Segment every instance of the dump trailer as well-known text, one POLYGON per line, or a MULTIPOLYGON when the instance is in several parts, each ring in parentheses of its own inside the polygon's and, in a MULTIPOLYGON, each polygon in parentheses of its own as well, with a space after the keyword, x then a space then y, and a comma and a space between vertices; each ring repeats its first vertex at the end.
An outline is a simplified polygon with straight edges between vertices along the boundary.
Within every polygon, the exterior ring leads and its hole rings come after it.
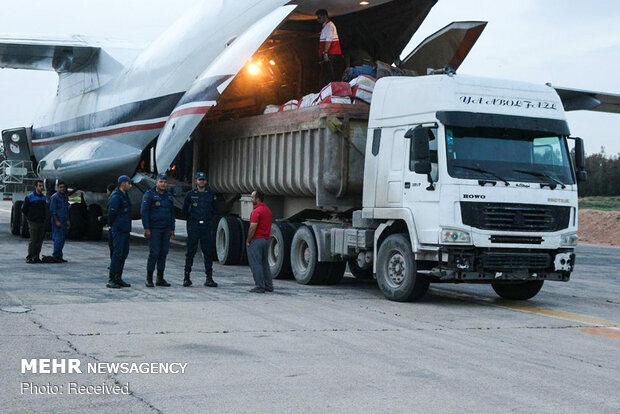
POLYGON ((245 262, 244 240, 252 207, 249 195, 253 190, 263 191, 274 216, 269 262, 274 278, 294 277, 301 284, 336 284, 342 279, 347 264, 355 278, 375 279, 387 299, 404 301, 420 299, 432 283, 489 283, 502 298, 527 300, 537 294, 545 281, 568 281, 574 266, 577 226, 577 181, 585 178, 583 142, 580 138, 571 138, 560 98, 551 86, 449 74, 416 77, 387 77, 377 80, 371 104, 329 104, 202 125, 194 143, 196 169, 208 171, 210 186, 217 192, 222 206, 214 237, 218 259, 226 265, 245 262), (575 162, 571 161, 569 143, 575 148, 575 162))

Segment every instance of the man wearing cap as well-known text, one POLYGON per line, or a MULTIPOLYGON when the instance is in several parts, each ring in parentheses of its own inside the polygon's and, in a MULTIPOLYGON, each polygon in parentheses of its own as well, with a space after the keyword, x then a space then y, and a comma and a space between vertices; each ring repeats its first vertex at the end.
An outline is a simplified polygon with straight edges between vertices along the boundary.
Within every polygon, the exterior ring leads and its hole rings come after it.
POLYGON ((114 191, 110 197, 107 208, 107 222, 111 229, 113 240, 113 252, 110 266, 108 288, 113 288, 130 287, 131 285, 123 281, 122 276, 124 265, 129 252, 132 213, 131 208, 131 203, 128 194, 132 186, 131 179, 126 175, 121 175, 118 179, 118 187, 114 191))
POLYGON ((211 287, 217 287, 217 283, 212 279, 212 257, 211 234, 211 223, 218 210, 215 192, 206 188, 206 175, 202 172, 198 172, 196 176, 196 188, 186 194, 183 207, 183 213, 187 220, 187 232, 188 230, 186 261, 185 262, 185 272, 183 286, 187 287, 192 285, 190 278, 191 271, 195 254, 196 254, 199 241, 203 255, 205 268, 206 278, 204 286, 211 287))
POLYGON ((167 176, 164 174, 158 174, 156 187, 146 192, 143 197, 141 208, 141 215, 145 236, 149 241, 149 254, 147 262, 147 274, 146 287, 154 287, 153 280, 153 273, 157 265, 157 279, 155 285, 158 286, 169 287, 170 285, 164 278, 164 274, 166 259, 169 249, 170 239, 174 239, 175 231, 174 197, 167 189, 167 176))
POLYGON ((57 192, 52 195, 50 199, 50 214, 52 222, 53 253, 52 256, 54 261, 58 263, 67 262, 63 257, 63 250, 67 231, 71 224, 69 218, 69 204, 66 184, 62 181, 58 181, 57 186, 57 192))

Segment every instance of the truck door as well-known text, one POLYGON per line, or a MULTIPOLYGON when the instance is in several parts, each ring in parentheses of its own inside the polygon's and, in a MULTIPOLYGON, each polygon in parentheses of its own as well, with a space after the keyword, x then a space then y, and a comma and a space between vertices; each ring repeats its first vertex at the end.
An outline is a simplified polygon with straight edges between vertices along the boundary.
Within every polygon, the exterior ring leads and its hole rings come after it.
POLYGON ((381 141, 378 155, 377 166, 377 172, 375 192, 375 206, 378 208, 402 207, 403 199, 403 172, 405 165, 403 155, 407 150, 409 140, 404 138, 404 134, 409 129, 406 127, 399 127, 397 128, 385 128, 381 130, 381 141))
POLYGON ((429 137, 429 143, 431 166, 431 171, 430 175, 414 173, 414 165, 413 140, 406 140, 406 147, 402 152, 405 156, 405 166, 403 176, 403 207, 411 209, 416 223, 416 229, 418 233, 418 237, 421 243, 437 243, 438 234, 439 212, 439 197, 440 193, 439 189, 438 156, 438 132, 437 128, 432 128, 432 137, 429 137), (433 183, 429 183, 429 176, 433 183))

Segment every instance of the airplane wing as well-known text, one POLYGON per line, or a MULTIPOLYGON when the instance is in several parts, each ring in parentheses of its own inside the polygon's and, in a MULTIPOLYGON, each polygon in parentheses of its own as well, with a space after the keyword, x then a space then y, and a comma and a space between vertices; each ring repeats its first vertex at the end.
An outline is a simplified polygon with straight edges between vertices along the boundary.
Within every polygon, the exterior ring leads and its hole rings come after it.
POLYGON ((178 103, 168 119, 157 140, 156 151, 156 164, 159 172, 166 171, 191 134, 211 108, 216 105, 220 96, 232 81, 235 76, 245 65, 264 42, 295 8, 294 4, 276 9, 259 20, 234 40, 232 44, 223 51, 194 82, 178 103))
POLYGON ((415 48, 398 66, 402 68, 413 70, 420 75, 427 75, 427 69, 440 69, 449 65, 455 70, 459 67, 473 47, 486 26, 487 22, 479 21, 481 22, 454 22, 450 24, 428 37, 415 48))
POLYGON ((53 37, 39 36, 31 38, 27 38, 8 35, 0 35, 0 68, 26 69, 37 70, 47 70, 59 72, 74 72, 79 70, 97 56, 100 48, 90 44, 83 38, 79 36, 59 36, 53 37))
POLYGON ((565 111, 586 110, 615 113, 620 113, 620 94, 613 94, 582 90, 556 87, 554 87, 562 101, 565 111))

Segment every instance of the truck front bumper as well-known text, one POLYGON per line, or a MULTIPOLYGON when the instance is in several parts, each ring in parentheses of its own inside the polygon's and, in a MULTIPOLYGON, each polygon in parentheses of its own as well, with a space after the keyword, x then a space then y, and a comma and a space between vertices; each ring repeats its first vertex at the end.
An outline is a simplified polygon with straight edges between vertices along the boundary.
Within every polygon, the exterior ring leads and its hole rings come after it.
POLYGON ((444 282, 480 282, 541 280, 568 281, 575 264, 575 255, 572 249, 547 250, 525 249, 500 249, 444 247, 440 249, 442 259, 439 266, 426 273, 436 281, 444 282))

